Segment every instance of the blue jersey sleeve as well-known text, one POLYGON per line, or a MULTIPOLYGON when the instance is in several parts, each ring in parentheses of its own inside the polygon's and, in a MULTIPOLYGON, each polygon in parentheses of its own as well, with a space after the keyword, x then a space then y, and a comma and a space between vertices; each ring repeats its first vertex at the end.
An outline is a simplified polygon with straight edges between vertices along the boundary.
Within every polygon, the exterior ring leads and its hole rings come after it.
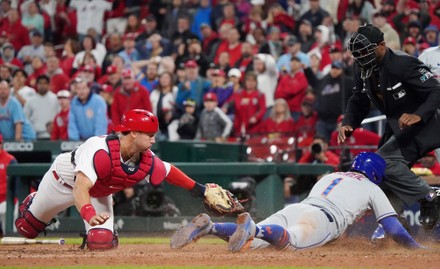
POLYGON ((397 219, 395 216, 390 216, 384 218, 379 221, 382 225, 384 229, 386 234, 390 236, 397 242, 406 246, 406 247, 415 248, 421 248, 422 246, 416 242, 397 219))

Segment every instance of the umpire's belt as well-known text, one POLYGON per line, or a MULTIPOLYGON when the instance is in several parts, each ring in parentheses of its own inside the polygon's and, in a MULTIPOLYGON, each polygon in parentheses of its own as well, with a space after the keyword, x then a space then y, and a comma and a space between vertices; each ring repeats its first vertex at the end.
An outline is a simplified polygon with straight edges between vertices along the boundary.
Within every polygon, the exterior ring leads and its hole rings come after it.
POLYGON ((73 189, 73 187, 66 183, 65 182, 56 172, 54 169, 52 172, 54 177, 56 180, 58 182, 64 186, 70 189, 73 189))

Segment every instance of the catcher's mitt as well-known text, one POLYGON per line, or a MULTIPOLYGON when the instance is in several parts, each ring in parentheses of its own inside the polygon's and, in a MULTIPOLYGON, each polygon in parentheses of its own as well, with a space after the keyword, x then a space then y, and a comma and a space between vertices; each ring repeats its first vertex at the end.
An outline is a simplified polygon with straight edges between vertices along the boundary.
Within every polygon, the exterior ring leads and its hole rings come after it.
POLYGON ((215 216, 222 216, 234 214, 239 214, 244 212, 245 210, 238 199, 229 191, 224 189, 220 186, 216 184, 212 183, 205 184, 205 190, 203 204, 207 212, 215 216))

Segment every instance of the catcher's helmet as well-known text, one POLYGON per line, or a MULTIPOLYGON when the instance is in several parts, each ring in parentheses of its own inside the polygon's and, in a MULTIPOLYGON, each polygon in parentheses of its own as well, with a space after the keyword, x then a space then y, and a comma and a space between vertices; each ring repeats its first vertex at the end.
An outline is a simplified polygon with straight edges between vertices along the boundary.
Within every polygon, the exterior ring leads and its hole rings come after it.
POLYGON ((382 157, 375 153, 371 152, 360 152, 354 159, 351 166, 350 170, 359 172, 365 175, 371 181, 376 184, 380 184, 384 175, 386 166, 386 162, 382 157))
POLYGON ((352 54, 355 60, 361 68, 361 75, 362 79, 368 78, 371 74, 373 70, 377 65, 376 56, 375 50, 380 42, 384 41, 383 34, 378 28, 370 24, 367 24, 358 28, 358 32, 353 35, 350 40, 348 47, 352 54))
POLYGON ((118 132, 137 131, 148 133, 156 133, 158 130, 158 126, 159 126, 157 117, 152 113, 146 110, 142 109, 131 109, 123 114, 120 125, 114 127, 114 131, 118 132))

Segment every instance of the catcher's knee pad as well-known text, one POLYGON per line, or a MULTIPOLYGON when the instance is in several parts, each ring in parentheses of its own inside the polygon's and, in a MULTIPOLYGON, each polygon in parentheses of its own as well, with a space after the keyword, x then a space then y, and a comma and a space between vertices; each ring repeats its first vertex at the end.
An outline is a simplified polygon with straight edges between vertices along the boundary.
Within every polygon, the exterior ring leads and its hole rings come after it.
POLYGON ((37 237, 39 233, 44 231, 47 225, 46 223, 42 222, 36 218, 34 216, 31 212, 26 209, 24 212, 20 212, 20 216, 15 220, 15 225, 19 233, 27 238, 32 239, 37 237))
POLYGON ((87 238, 86 240, 88 249, 93 250, 106 250, 110 249, 115 248, 118 246, 118 237, 117 233, 113 233, 111 230, 103 228, 92 228, 87 234, 87 238))
POLYGON ((19 206, 19 214, 21 214, 26 210, 27 210, 32 203, 33 199, 36 194, 36 192, 32 192, 27 196, 19 206))

